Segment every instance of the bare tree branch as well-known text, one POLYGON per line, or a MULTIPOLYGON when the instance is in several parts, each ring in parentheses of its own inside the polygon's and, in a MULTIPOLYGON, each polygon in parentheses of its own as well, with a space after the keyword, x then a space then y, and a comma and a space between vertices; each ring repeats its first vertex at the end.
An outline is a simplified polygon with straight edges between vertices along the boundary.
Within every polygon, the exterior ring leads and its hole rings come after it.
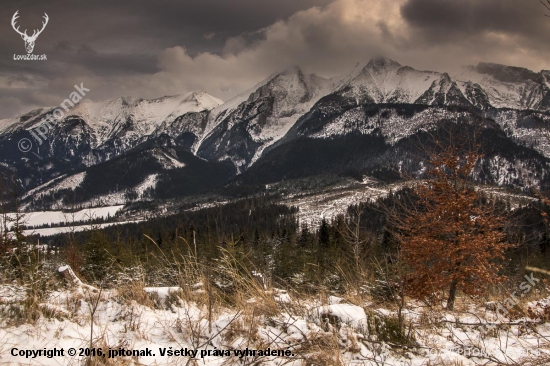
MULTIPOLYGON (((550 0, 539 0, 542 5, 548 10, 550 11, 550 0)), ((550 17, 550 15, 548 14, 544 14, 545 16, 550 17)))

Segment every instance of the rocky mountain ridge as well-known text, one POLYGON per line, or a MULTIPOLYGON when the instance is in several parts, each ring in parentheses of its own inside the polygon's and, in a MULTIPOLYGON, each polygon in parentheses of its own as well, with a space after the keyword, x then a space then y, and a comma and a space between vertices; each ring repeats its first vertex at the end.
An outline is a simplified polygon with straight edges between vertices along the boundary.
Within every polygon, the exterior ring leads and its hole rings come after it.
MULTIPOLYGON (((461 121, 478 124, 512 145, 518 156, 503 157, 496 147, 486 178, 500 184, 510 184, 519 188, 540 185, 545 179, 545 163, 550 154, 550 145, 541 135, 541 129, 548 129, 550 116, 550 71, 536 73, 522 68, 484 63, 464 68, 455 74, 416 70, 385 58, 376 58, 357 66, 344 77, 329 79, 305 73, 297 66, 273 75, 255 87, 225 103, 203 92, 146 100, 126 97, 100 102, 83 101, 74 108, 49 133, 47 139, 27 153, 18 150, 16 144, 22 138, 30 138, 30 133, 52 109, 44 108, 10 119, 0 121, 0 170, 16 170, 23 190, 29 192, 27 200, 49 206, 62 203, 68 194, 93 183, 95 197, 117 196, 122 203, 132 199, 150 199, 166 195, 174 197, 199 192, 201 188, 220 187, 235 179, 245 185, 247 176, 258 177, 257 170, 276 157, 281 161, 299 147, 298 140, 314 149, 299 155, 314 158, 329 150, 333 155, 318 164, 334 159, 334 164, 318 169, 294 164, 277 168, 278 174, 260 180, 276 181, 295 176, 301 170, 317 174, 332 173, 343 165, 362 174, 372 174, 374 167, 364 163, 364 159, 375 161, 378 171, 403 166, 409 147, 403 147, 411 137, 448 123, 461 121), (356 145, 336 148, 346 138, 356 145), (375 144, 382 144, 378 151, 370 151, 375 144), (350 157, 348 147, 358 151, 350 157), (133 179, 117 178, 117 173, 133 179), (158 187, 165 187, 161 195, 158 187), (214 180, 205 185, 205 179, 214 180), (530 162, 523 161, 529 155, 530 162)), ((85 195, 80 201, 89 201, 92 197, 85 195)))

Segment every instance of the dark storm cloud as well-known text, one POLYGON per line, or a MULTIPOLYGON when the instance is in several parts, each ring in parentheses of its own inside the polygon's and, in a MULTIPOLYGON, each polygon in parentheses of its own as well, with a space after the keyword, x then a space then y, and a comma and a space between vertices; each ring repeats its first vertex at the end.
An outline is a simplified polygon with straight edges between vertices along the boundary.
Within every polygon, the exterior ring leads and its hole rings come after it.
MULTIPOLYGON (((18 21, 39 24, 43 12, 50 14, 50 18, 58 20, 56 24, 52 21, 48 29, 51 35, 67 39, 84 39, 88 42, 96 41, 105 47, 116 46, 133 49, 137 47, 160 49, 176 45, 185 44, 188 49, 197 52, 207 50, 212 51, 212 41, 219 46, 223 45, 225 38, 247 32, 252 32, 268 26, 277 20, 287 18, 299 10, 328 4, 332 0, 280 0, 276 1, 262 0, 186 0, 182 1, 166 0, 140 0, 122 1, 104 0, 84 1, 80 0, 72 1, 52 0, 54 1, 13 1, 2 5, 5 14, 12 14, 16 10, 20 10, 21 17, 18 21), (207 33, 211 37, 204 37, 207 33)), ((9 29, 9 24, 4 24, 3 28, 9 29)))
MULTIPOLYGON (((17 1, 3 2, 1 6, 4 20, 0 25, 0 48, 11 53, 24 53, 23 42, 12 29, 9 21, 15 11, 19 10, 18 24, 30 34, 34 28, 40 28, 44 11, 51 18, 46 31, 40 35, 34 53, 45 53, 61 62, 79 64, 99 73, 121 72, 126 73, 153 72, 156 68, 156 56, 162 49, 183 44, 191 55, 206 51, 217 53, 222 51, 227 38, 249 32, 254 32, 292 14, 301 9, 327 4, 331 0, 280 0, 275 2, 252 0, 187 0, 183 1, 165 0, 152 1, 148 0, 116 1, 111 0, 69 1, 54 0, 50 1, 17 1)), ((51 70, 46 71, 51 76, 51 70)))
MULTIPOLYGON (((75 1, 58 0, 42 1, 15 0, 2 2, 0 6, 2 17, 0 24, 0 46, 4 55, 25 54, 23 39, 12 30, 10 20, 17 9, 20 15, 17 23, 22 31, 28 29, 28 35, 41 26, 44 13, 48 13, 50 20, 44 32, 38 37, 34 54, 47 54, 48 62, 27 62, 15 61, 10 57, 0 57, 0 77, 10 81, 16 75, 30 75, 46 81, 48 95, 63 96, 69 84, 87 78, 96 82, 96 98, 109 98, 121 93, 134 94, 133 90, 125 88, 123 77, 130 75, 151 75, 158 71, 158 55, 168 48, 182 45, 191 56, 206 52, 217 54, 224 52, 228 37, 242 36, 246 46, 260 37, 259 30, 291 15, 300 10, 328 4, 332 0, 279 0, 275 2, 252 0, 187 0, 183 1, 165 0, 142 0, 120 1, 111 0, 75 1)), ((0 92, 0 117, 10 116, 16 107, 26 108, 35 107, 49 98, 40 99, 39 94, 32 83, 18 83, 24 87, 15 88, 5 82, 0 92)))
POLYGON ((0 118, 26 112, 32 108, 59 104, 76 84, 83 82, 92 91, 86 96, 94 100, 114 98, 123 95, 150 98, 201 90, 225 100, 249 88, 272 73, 295 63, 307 71, 330 77, 347 72, 359 61, 382 55, 419 69, 450 71, 455 67, 485 61, 527 67, 537 71, 549 67, 550 48, 546 39, 550 26, 550 22, 538 0, 204 0, 106 0, 38 1, 17 0, 0 2, 0 50, 0 118), (11 29, 10 18, 17 9, 21 13, 17 23, 30 30, 40 27, 44 11, 50 16, 50 22, 37 41, 34 54, 47 54, 48 62, 22 62, 12 60, 13 54, 25 54, 23 40, 11 29))
POLYGON ((446 42, 458 40, 462 37, 478 37, 487 32, 493 32, 505 34, 511 36, 519 36, 527 38, 533 41, 545 41, 550 21, 547 17, 543 16, 544 9, 538 0, 408 0, 402 6, 401 13, 404 20, 417 29, 423 32, 426 42, 446 42))
POLYGON ((57 57, 63 60, 64 63, 83 66, 91 70, 101 70, 102 75, 106 76, 119 75, 128 75, 146 73, 152 73, 157 70, 156 63, 156 55, 148 53, 101 53, 90 46, 86 44, 77 44, 73 45, 66 41, 59 43, 55 48, 57 57))

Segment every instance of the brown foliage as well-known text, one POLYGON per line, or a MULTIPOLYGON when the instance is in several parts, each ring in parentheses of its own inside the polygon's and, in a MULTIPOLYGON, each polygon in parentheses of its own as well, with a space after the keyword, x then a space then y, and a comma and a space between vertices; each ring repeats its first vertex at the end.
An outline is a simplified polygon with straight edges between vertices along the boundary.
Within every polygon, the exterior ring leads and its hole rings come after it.
POLYGON ((486 284, 493 284, 501 281, 505 278, 498 275, 499 265, 494 259, 502 258, 507 247, 503 230, 503 218, 497 214, 490 202, 483 203, 482 193, 475 190, 468 179, 480 157, 479 153, 472 151, 460 155, 461 147, 451 146, 436 154, 432 154, 429 163, 428 175, 429 179, 416 185, 415 192, 419 200, 414 209, 408 210, 397 226, 399 239, 403 253, 403 257, 409 271, 407 278, 408 293, 415 298, 428 299, 435 299, 439 293, 449 290, 447 307, 452 310, 457 289, 471 295, 481 294, 486 284))

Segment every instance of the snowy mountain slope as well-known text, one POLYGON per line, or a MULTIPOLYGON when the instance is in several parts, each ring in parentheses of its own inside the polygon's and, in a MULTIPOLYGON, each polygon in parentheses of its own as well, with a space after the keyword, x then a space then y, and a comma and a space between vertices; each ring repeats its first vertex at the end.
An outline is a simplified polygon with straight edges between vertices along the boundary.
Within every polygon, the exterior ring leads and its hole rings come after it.
POLYGON ((49 195, 53 194, 58 191, 68 189, 74 190, 75 188, 79 187, 84 180, 87 172, 82 172, 71 175, 63 175, 48 182, 32 189, 26 192, 22 197, 23 200, 27 198, 32 196, 36 196, 40 197, 44 195, 49 195))
MULTIPOLYGON (((130 197, 145 197, 140 187, 160 195, 167 191, 172 198, 178 191, 169 184, 185 186, 180 192, 195 192, 207 177, 212 181, 204 186, 216 187, 258 165, 262 169, 277 170, 271 175, 277 179, 311 174, 340 173, 351 171, 387 172, 401 164, 395 157, 410 153, 402 142, 450 122, 481 123, 499 136, 497 140, 511 149, 509 154, 501 149, 487 160, 490 177, 500 184, 524 187, 544 182, 544 156, 550 157, 550 143, 539 135, 542 129, 550 130, 550 71, 533 72, 525 69, 493 64, 479 64, 454 73, 420 71, 385 58, 376 58, 357 66, 343 77, 328 79, 305 73, 296 66, 271 76, 225 103, 203 92, 198 92, 150 100, 123 98, 100 102, 83 101, 49 132, 47 140, 36 142, 29 133, 52 108, 37 109, 19 117, 0 121, 0 164, 2 169, 17 169, 22 187, 29 195, 36 194, 43 202, 58 202, 76 172, 86 177, 73 185, 73 191, 84 192, 85 200, 92 199, 88 192, 95 192, 102 197, 116 196, 116 203, 123 201, 127 189, 130 197), (23 138, 31 139, 34 145, 32 153, 20 153, 16 143, 23 138), (99 182, 96 176, 108 176, 111 181, 99 182), (201 176, 200 169, 211 172, 201 176), (120 184, 117 174, 125 177, 120 184), (196 180, 188 174, 199 174, 196 180), (124 174, 130 170, 131 180, 124 174), (268 157, 273 149, 279 152, 268 157), (281 166, 276 159, 287 162, 281 166)), ((414 158, 406 158, 411 167, 418 163, 414 158)), ((255 168, 252 176, 262 175, 255 168)))
POLYGON ((522 142, 526 146, 531 148, 550 158, 550 139, 548 139, 548 133, 550 129, 550 114, 536 111, 526 110, 500 109, 494 110, 490 110, 484 113, 485 117, 493 120, 498 123, 503 130, 512 138, 522 142))
POLYGON ((468 109, 472 104, 466 97, 466 96, 458 86, 456 82, 453 81, 447 73, 443 73, 436 81, 435 79, 429 89, 424 92, 414 103, 415 104, 439 106, 457 106, 468 109))
POLYGON ((204 140, 212 131, 218 125, 228 116, 236 110, 241 104, 246 102, 252 94, 262 86, 269 82, 272 78, 278 75, 275 73, 257 84, 220 105, 209 111, 205 126, 203 137, 193 145, 193 151, 195 154, 204 140))
POLYGON ((4 132, 0 134, 0 158, 5 165, 20 170, 23 188, 30 189, 75 170, 91 167, 127 153, 131 149, 148 140, 166 134, 173 137, 184 146, 189 146, 200 137, 202 132, 200 124, 195 121, 205 117, 207 111, 221 105, 221 101, 203 92, 194 92, 189 94, 147 100, 123 97, 112 100, 96 102, 84 100, 71 109, 65 118, 52 127, 44 137, 39 140, 32 136, 29 130, 38 127, 45 115, 52 112, 53 108, 36 110, 22 116, 0 122, 4 132), (25 153, 20 151, 17 144, 24 137, 33 143, 32 151, 25 153))
POLYGON ((210 160, 222 160, 229 159, 242 171, 257 160, 265 148, 282 138, 294 124, 298 118, 308 111, 320 98, 329 93, 337 81, 325 79, 311 74, 305 74, 297 67, 293 67, 274 76, 249 95, 246 101, 233 108, 239 99, 233 101, 228 113, 218 114, 216 118, 221 121, 202 142, 197 151, 197 155, 210 160))
POLYGON ((0 134, 12 131, 18 127, 22 127, 25 128, 34 124, 39 121, 39 117, 48 112, 52 110, 52 108, 40 108, 31 111, 27 113, 20 116, 4 119, 0 119, 0 134))
POLYGON ((304 135, 318 138, 345 134, 355 131, 362 133, 370 133, 380 128, 385 137, 394 140, 404 138, 415 132, 425 118, 421 115, 417 115, 412 105, 428 107, 459 107, 468 110, 479 110, 484 104, 483 93, 471 85, 465 96, 457 84, 448 74, 425 71, 418 71, 385 58, 376 58, 368 62, 365 66, 359 65, 337 86, 334 91, 321 99, 295 123, 280 143, 284 143, 304 135), (396 112, 391 109, 383 115, 373 114, 363 107, 370 105, 399 105, 413 113, 399 112, 393 117, 386 115, 396 112), (412 116, 416 120, 409 120, 412 116))
POLYGON ((409 67, 405 67, 394 61, 386 58, 376 58, 371 60, 365 65, 358 64, 354 70, 350 73, 338 87, 336 92, 340 95, 347 98, 355 99, 357 104, 361 104, 369 101, 373 103, 401 103, 412 104, 425 93, 426 90, 440 77, 440 73, 425 71, 418 71, 409 67))
MULTIPOLYGON (((83 100, 70 109, 66 114, 67 117, 82 119, 94 131, 97 147, 112 137, 127 133, 141 136, 151 134, 163 121, 172 120, 189 112, 199 112, 212 109, 222 104, 222 101, 204 92, 200 91, 182 95, 170 96, 149 100, 139 99, 128 97, 121 97, 116 99, 96 102, 88 100, 83 100)), ((37 127, 45 115, 52 112, 54 108, 40 109, 19 117, 0 121, 0 133, 11 132, 19 128, 29 129, 37 127)))
MULTIPOLYGON (((177 125, 177 120, 180 116, 207 111, 221 104, 221 101, 203 92, 195 92, 187 94, 148 100, 123 97, 112 100, 96 102, 83 100, 67 113, 66 117, 48 132, 46 141, 36 141, 32 139, 37 147, 36 151, 41 158, 45 155, 70 161, 77 160, 87 166, 91 166, 117 156, 145 141, 150 135, 161 133, 163 127, 169 130, 182 127, 177 125), (171 125, 176 122, 176 126, 171 125)), ((23 116, 3 122, 4 130, 4 135, 14 135, 20 138, 26 137, 25 132, 40 125, 43 118, 54 110, 52 108, 33 112, 31 117, 23 116)), ((200 133, 200 129, 192 128, 193 132, 200 133)))
MULTIPOLYGON (((395 104, 365 104, 354 108, 334 109, 331 114, 309 114, 298 122, 284 139, 272 147, 238 179, 240 183, 268 184, 289 179, 301 178, 324 174, 341 174, 355 177, 368 175, 390 182, 401 177, 421 177, 427 157, 425 146, 433 146, 436 136, 443 136, 454 128, 457 135, 471 138, 475 136, 485 158, 480 164, 480 169, 476 174, 476 179, 485 184, 495 184, 522 189, 549 185, 547 171, 549 164, 548 158, 519 139, 510 135, 493 119, 485 118, 472 111, 454 107, 395 104)), ((337 99, 328 99, 334 105, 338 106, 337 99)))
POLYGON ((419 71, 407 66, 403 66, 395 61, 385 58, 376 58, 371 60, 366 64, 358 64, 355 68, 336 89, 335 94, 351 103, 356 105, 368 103, 377 104, 403 104, 442 105, 452 105, 467 108, 473 107, 483 110, 491 107, 490 99, 484 90, 477 82, 480 77, 474 77, 472 82, 466 78, 458 80, 453 78, 449 74, 429 71, 419 71))
POLYGON ((535 73, 528 70, 498 65, 483 64, 465 69, 470 71, 470 80, 463 73, 460 80, 453 79, 449 74, 415 70, 385 58, 376 58, 363 65, 359 64, 332 93, 324 97, 296 122, 285 137, 267 150, 301 137, 316 138, 329 138, 357 132, 363 134, 381 134, 390 145, 423 129, 432 128, 443 120, 474 120, 479 117, 495 120, 509 136, 547 156, 550 152, 548 140, 538 137, 541 127, 550 128, 550 115, 545 111, 526 111, 521 108, 528 106, 543 109, 548 89, 546 84, 550 77, 548 72, 535 73), (498 99, 503 93, 497 95, 494 91, 497 85, 508 90, 507 99, 498 99))
POLYGON ((84 172, 61 177, 30 191, 22 199, 22 204, 26 207, 42 208, 61 207, 69 202, 81 204, 85 207, 102 205, 123 204, 137 200, 146 201, 160 197, 168 199, 192 194, 219 187, 235 174, 233 166, 228 163, 208 162, 198 158, 166 135, 156 139, 147 141, 115 158, 86 168, 84 172))
POLYGON ((476 66, 472 66, 464 67, 453 75, 454 79, 462 81, 464 86, 468 82, 478 84, 486 94, 492 107, 497 108, 524 109, 530 109, 546 111, 550 108, 550 102, 548 78, 549 73, 545 70, 538 73, 523 68, 487 63, 481 63, 476 66))
POLYGON ((192 152, 196 145, 206 134, 209 115, 209 111, 203 111, 201 112, 191 112, 180 116, 173 120, 168 119, 161 123, 149 137, 150 138, 156 138, 163 135, 171 136, 177 143, 192 152))
POLYGON ((431 129, 439 122, 446 119, 464 120, 469 117, 467 112, 450 112, 444 108, 428 108, 421 106, 409 109, 410 113, 405 113, 404 109, 397 107, 375 108, 369 108, 364 106, 360 106, 348 110, 317 129, 308 129, 304 124, 297 135, 312 138, 330 138, 336 136, 344 136, 351 133, 356 132, 367 135, 377 132, 381 134, 385 139, 387 143, 393 145, 402 139, 412 135, 422 129, 431 129))

